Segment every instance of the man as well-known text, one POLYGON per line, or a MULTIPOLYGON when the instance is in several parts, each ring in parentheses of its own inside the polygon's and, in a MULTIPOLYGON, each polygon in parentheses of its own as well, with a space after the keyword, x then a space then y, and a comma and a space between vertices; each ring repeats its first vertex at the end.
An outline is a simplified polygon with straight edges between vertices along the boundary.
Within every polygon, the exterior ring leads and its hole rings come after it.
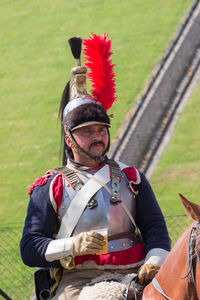
POLYGON ((21 255, 24 263, 30 266, 49 268, 62 272, 54 299, 78 299, 83 287, 91 283, 94 278, 100 278, 106 274, 109 278, 114 279, 116 275, 138 273, 140 284, 146 284, 150 282, 167 256, 170 249, 170 241, 163 216, 150 185, 144 175, 135 168, 109 159, 106 154, 109 150, 110 142, 109 130, 110 124, 110 118, 106 112, 115 99, 112 67, 110 59, 110 43, 106 39, 108 35, 99 36, 93 35, 90 39, 83 41, 86 47, 85 54, 90 62, 89 67, 93 68, 90 54, 94 55, 94 64, 102 56, 102 61, 98 61, 98 66, 107 64, 103 72, 95 69, 95 74, 91 75, 95 88, 92 97, 87 94, 85 86, 86 69, 80 66, 81 40, 75 38, 70 41, 73 54, 77 61, 77 67, 72 70, 72 77, 63 94, 60 110, 64 135, 64 146, 63 167, 47 172, 45 176, 36 180, 29 190, 30 200, 21 243, 21 255), (104 78, 95 82, 96 73, 103 74, 104 78), (99 47, 100 51, 95 55, 93 50, 99 47), (102 81, 105 86, 101 86, 102 81))

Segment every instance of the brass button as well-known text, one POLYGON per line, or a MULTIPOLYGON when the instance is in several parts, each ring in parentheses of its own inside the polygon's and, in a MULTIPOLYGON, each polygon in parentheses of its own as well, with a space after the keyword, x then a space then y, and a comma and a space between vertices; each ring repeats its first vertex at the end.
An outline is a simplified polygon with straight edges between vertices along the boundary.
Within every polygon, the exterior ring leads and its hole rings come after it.
POLYGON ((113 246, 109 247, 112 249, 115 249, 115 247, 113 246))
POLYGON ((126 247, 126 244, 124 243, 121 245, 124 247, 126 247))

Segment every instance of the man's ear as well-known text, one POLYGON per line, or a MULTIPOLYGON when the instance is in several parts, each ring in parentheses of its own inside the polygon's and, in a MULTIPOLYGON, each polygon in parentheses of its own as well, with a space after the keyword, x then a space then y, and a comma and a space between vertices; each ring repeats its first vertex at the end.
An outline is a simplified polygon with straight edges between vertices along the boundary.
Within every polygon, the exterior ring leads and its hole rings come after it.
POLYGON ((67 135, 65 135, 65 141, 68 147, 73 148, 74 147, 73 143, 72 143, 67 135))

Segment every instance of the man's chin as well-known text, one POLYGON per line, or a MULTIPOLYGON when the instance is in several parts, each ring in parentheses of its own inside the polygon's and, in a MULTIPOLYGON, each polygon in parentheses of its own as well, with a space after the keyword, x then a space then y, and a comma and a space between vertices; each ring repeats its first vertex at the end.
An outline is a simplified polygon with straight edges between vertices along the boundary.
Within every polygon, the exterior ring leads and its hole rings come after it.
POLYGON ((94 158, 94 156, 99 157, 106 155, 105 154, 105 150, 103 147, 100 151, 100 148, 98 152, 97 150, 95 151, 90 151, 90 153, 94 158))

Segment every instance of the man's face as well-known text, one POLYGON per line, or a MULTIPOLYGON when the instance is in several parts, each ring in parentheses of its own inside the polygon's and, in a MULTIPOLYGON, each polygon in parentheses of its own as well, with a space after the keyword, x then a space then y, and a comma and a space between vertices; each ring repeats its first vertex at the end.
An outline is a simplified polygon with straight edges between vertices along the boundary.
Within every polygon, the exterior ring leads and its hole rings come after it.
POLYGON ((91 125, 76 129, 73 133, 72 132, 74 138, 78 145, 88 153, 93 156, 102 156, 104 153, 108 145, 109 140, 108 129, 107 131, 107 126, 103 125, 95 124, 96 125, 91 125))

